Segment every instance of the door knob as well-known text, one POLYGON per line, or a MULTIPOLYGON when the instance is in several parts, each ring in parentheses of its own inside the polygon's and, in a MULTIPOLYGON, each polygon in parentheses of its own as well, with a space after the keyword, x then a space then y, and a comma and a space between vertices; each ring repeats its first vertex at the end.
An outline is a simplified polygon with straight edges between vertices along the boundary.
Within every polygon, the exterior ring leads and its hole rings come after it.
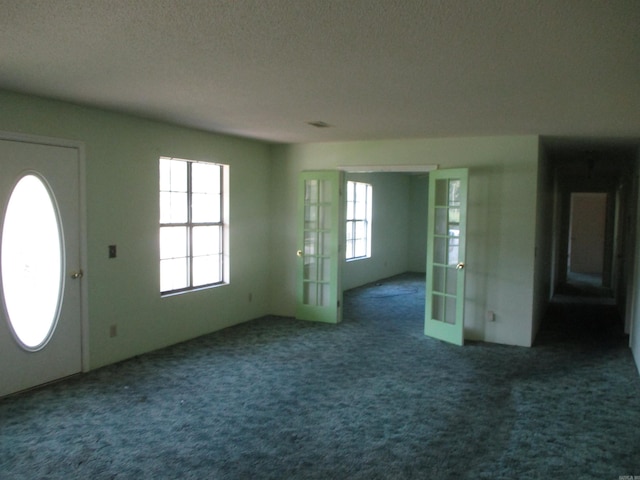
POLYGON ((303 254, 302 250, 297 250, 296 254, 298 257, 302 257, 303 254))
POLYGON ((79 279, 83 277, 83 272, 84 271, 80 270, 76 272, 75 272, 70 275, 72 279, 79 279))
POLYGON ((464 269, 465 264, 463 262, 459 262, 456 266, 457 271, 458 270, 460 270, 464 269))

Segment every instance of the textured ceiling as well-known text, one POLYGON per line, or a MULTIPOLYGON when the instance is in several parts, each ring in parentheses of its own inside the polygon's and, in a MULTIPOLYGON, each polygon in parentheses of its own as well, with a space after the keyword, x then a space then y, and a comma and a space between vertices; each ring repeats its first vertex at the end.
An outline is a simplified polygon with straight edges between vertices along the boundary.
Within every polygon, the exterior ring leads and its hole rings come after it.
POLYGON ((471 135, 532 134, 580 137, 640 137, 640 1, 405 0, 0 0, 0 88, 46 96, 130 113, 212 131, 217 131, 278 142, 301 142, 471 135), (306 123, 320 119, 332 127, 314 128, 306 123))

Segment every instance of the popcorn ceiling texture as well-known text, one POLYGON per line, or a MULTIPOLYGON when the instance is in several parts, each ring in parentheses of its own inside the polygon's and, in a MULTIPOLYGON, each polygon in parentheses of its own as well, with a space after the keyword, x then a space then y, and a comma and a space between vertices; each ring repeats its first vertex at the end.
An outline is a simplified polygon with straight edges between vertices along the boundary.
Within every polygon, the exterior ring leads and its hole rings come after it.
POLYGON ((209 2, 196 0, 84 0, 36 1, 0 0, 0 88, 95 105, 194 127, 280 142, 356 140, 417 137, 528 134, 588 136, 637 135, 640 130, 640 2, 629 0, 598 2, 431 0, 361 0, 339 1, 293 0, 233 0, 209 2), (308 126, 307 121, 324 120, 334 127, 318 131, 308 126))

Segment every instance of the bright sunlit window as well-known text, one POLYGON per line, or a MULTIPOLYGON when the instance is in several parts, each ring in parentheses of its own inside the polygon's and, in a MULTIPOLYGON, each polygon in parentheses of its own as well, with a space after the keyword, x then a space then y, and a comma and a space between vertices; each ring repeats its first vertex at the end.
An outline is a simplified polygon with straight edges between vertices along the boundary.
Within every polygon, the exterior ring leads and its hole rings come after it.
POLYGON ((346 240, 346 260, 353 260, 371 257, 371 227, 372 205, 372 186, 367 183, 348 181, 347 186, 346 240))
POLYGON ((51 193, 42 178, 35 174, 26 174, 16 185, 10 197, 4 219, 1 240, 1 270, 4 302, 10 325, 22 346, 29 350, 36 350, 44 346, 52 333, 58 318, 62 298, 63 278, 63 248, 62 233, 56 206, 51 193))
POLYGON ((159 232, 160 252, 160 289, 162 294, 174 293, 227 283, 228 279, 227 201, 228 167, 224 165, 171 158, 161 157, 159 162, 160 170, 160 228, 159 232))

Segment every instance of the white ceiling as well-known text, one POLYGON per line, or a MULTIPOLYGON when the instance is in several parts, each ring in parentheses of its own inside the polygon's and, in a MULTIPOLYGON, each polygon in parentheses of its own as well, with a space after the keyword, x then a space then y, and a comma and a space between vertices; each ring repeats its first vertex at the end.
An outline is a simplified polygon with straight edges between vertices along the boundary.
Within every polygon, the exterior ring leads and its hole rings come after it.
POLYGON ((508 134, 533 134, 580 137, 640 137, 640 0, 466 0, 0 0, 0 88, 102 107, 207 130, 279 142, 298 142, 508 134), (332 127, 316 129, 306 123, 320 119, 332 127))

